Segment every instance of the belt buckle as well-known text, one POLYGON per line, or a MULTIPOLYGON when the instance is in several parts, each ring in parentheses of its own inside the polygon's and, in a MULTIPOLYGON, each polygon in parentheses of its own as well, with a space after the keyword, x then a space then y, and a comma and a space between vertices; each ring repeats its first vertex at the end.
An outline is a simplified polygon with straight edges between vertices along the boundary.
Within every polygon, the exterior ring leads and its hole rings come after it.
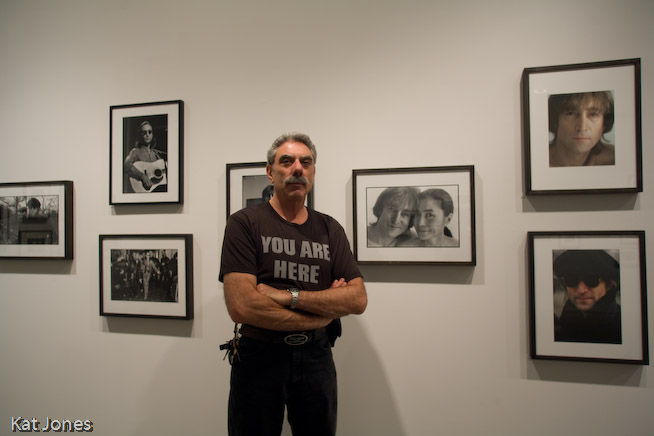
POLYGON ((306 334, 302 333, 294 333, 296 334, 291 334, 284 337, 283 340, 287 345, 293 346, 297 346, 302 345, 308 342, 309 338, 306 334))

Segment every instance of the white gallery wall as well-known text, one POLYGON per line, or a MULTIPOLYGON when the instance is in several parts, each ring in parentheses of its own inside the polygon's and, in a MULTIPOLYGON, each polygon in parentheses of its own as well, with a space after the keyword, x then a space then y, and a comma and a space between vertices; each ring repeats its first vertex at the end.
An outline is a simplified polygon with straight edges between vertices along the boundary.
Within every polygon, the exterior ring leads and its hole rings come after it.
MULTIPOLYGON (((315 208, 337 218, 352 238, 352 169, 475 165, 477 266, 362 266, 370 302, 364 315, 344 318, 344 334, 334 350, 339 376, 339 435, 615 435, 652 435, 654 431, 654 371, 651 366, 530 360, 529 355, 526 232, 558 230, 645 230, 647 253, 654 257, 654 181, 652 176, 654 131, 654 4, 651 0, 455 1, 399 0, 268 1, 212 0, 0 0, 0 182, 70 180, 74 181, 74 261, 25 261, 0 259, 0 434, 10 434, 12 417, 92 420, 97 435, 225 435, 229 366, 217 347, 231 336, 233 326, 224 307, 222 286, 217 279, 225 219, 226 163, 262 161, 272 140, 286 130, 308 132, 318 147, 315 208), (525 197, 523 191, 520 83, 522 68, 641 57, 644 191, 638 194, 525 197), (191 321, 99 317, 98 234, 193 233, 195 318, 191 321), (184 100, 184 205, 109 206, 109 106, 176 99, 184 100)), ((654 281, 654 263, 648 262, 647 275, 654 281)), ((649 336, 654 338, 654 319, 649 322, 649 336)))

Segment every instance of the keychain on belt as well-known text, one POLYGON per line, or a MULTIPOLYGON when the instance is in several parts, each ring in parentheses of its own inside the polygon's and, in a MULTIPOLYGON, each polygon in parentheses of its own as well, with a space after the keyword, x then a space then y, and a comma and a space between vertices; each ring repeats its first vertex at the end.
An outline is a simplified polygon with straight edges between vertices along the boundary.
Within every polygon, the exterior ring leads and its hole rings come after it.
POLYGON ((238 325, 235 322, 234 331, 234 337, 224 344, 220 345, 219 350, 226 350, 225 357, 224 355, 223 360, 229 356, 229 362, 231 366, 236 358, 240 362, 240 357, 238 353, 239 341, 238 325))

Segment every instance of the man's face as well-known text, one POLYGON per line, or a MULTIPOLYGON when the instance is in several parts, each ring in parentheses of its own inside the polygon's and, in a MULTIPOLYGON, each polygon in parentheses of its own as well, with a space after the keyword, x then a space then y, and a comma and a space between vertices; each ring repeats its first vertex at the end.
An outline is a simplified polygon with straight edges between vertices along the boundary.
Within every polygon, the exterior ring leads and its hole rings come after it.
POLYGON ((418 212, 415 219, 415 226, 419 240, 430 240, 439 236, 443 233, 445 225, 451 220, 451 214, 446 216, 439 202, 431 198, 422 198, 418 204, 418 212))
POLYGON ((579 310, 584 311, 591 309, 596 303, 600 299, 607 293, 607 289, 606 282, 601 279, 592 279, 584 281, 583 279, 579 279, 578 283, 575 284, 577 279, 572 280, 564 279, 564 284, 566 287, 568 297, 579 310), (596 286, 592 287, 592 286, 596 280, 596 286), (588 285, 585 281, 591 282, 588 285))
POLYGON ((150 145, 153 139, 153 130, 151 125, 147 124, 146 124, 141 127, 141 136, 143 141, 146 145, 150 145))
POLYGON ((604 116, 602 111, 599 107, 596 102, 591 99, 584 99, 578 106, 569 108, 560 114, 558 119, 557 142, 561 144, 565 149, 572 153, 588 153, 600 140, 603 132, 604 124, 604 116))
POLYGON ((315 165, 314 158, 309 148, 303 143, 289 141, 283 144, 277 149, 273 165, 267 165, 267 170, 268 176, 274 186, 274 193, 279 199, 288 198, 305 198, 312 188, 315 176, 315 165))
POLYGON ((394 238, 404 233, 407 229, 413 212, 409 207, 408 201, 406 201, 402 204, 393 204, 384 206, 376 224, 385 233, 394 238))

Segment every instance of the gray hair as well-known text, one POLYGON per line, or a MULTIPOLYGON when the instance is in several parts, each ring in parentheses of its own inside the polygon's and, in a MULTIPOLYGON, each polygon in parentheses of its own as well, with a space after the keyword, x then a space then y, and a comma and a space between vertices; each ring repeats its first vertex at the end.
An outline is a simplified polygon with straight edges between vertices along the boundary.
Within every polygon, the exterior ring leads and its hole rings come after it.
POLYGON ((313 143, 308 135, 302 133, 296 132, 289 132, 283 134, 276 139, 270 148, 267 153, 267 160, 268 164, 273 165, 274 161, 277 150, 280 146, 287 142, 298 142, 303 144, 307 146, 311 152, 315 163, 317 156, 317 152, 316 147, 313 143))

